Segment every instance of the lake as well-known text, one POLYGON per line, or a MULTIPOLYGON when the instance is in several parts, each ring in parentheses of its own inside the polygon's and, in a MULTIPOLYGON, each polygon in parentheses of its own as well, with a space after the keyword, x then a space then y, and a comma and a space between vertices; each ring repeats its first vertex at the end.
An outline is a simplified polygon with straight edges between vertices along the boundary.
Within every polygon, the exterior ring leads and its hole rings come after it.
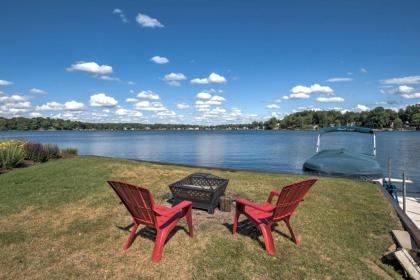
MULTIPOLYGON (((302 166, 305 160, 315 154, 317 131, 8 131, 0 133, 0 138, 17 138, 44 143, 56 143, 60 148, 71 147, 77 148, 80 154, 105 156, 183 164, 279 172, 302 173, 302 166)), ((401 178, 402 171, 405 170, 407 177, 415 181, 416 185, 420 185, 420 132, 377 132, 377 159, 386 173, 388 157, 392 158, 392 165, 393 177, 401 178)), ((342 147, 361 152, 372 153, 372 135, 367 134, 338 132, 324 135, 321 140, 321 148, 337 148, 342 147)))

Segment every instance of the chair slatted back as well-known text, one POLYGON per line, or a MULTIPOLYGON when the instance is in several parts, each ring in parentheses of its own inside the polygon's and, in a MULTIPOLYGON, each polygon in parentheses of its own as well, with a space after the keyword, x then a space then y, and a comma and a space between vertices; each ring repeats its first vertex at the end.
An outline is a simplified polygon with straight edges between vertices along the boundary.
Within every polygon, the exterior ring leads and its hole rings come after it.
POLYGON ((290 216, 295 210, 305 195, 314 184, 318 180, 314 179, 298 182, 284 187, 281 191, 276 204, 276 207, 273 214, 273 220, 282 219, 283 217, 290 216))
POLYGON ((109 185, 113 188, 134 219, 139 223, 149 225, 156 225, 156 215, 154 211, 154 201, 152 195, 148 189, 141 187, 122 182, 116 181, 108 181, 109 185))

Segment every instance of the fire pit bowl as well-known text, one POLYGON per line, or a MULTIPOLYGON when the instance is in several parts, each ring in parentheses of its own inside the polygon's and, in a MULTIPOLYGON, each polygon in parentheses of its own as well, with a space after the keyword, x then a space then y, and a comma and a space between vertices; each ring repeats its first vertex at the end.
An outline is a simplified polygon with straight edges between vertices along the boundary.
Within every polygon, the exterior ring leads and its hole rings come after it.
POLYGON ((220 196, 223 196, 229 180, 207 173, 194 173, 168 186, 173 194, 175 204, 183 200, 187 200, 192 201, 192 207, 207 210, 209 214, 213 214, 218 204, 220 196))

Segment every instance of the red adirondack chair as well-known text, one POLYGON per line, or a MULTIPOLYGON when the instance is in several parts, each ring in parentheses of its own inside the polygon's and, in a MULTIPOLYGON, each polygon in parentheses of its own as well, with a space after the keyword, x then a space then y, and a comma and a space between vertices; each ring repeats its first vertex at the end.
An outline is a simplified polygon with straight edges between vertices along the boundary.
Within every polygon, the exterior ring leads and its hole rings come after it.
POLYGON ((300 240, 297 239, 292 229, 290 222, 290 218, 299 204, 303 199, 304 195, 308 192, 310 187, 318 180, 314 179, 298 182, 284 187, 280 192, 272 190, 266 202, 258 204, 242 198, 236 199, 236 208, 234 217, 233 234, 236 235, 238 221, 240 214, 245 214, 257 227, 263 236, 265 244, 266 250, 270 255, 275 255, 275 248, 271 231, 271 227, 274 222, 283 221, 285 222, 290 232, 293 241, 298 245, 300 244, 300 240), (274 196, 278 197, 277 203, 273 206, 272 201, 274 196))
POLYGON ((164 245, 169 233, 174 228, 181 218, 186 217, 190 237, 193 237, 192 217, 192 202, 188 201, 183 201, 171 208, 155 204, 152 195, 148 189, 122 182, 114 181, 108 181, 109 185, 112 187, 128 210, 132 217, 134 224, 127 241, 124 245, 124 250, 128 250, 131 245, 138 227, 141 224, 151 227, 156 228, 156 235, 155 244, 152 255, 152 261, 157 263, 161 259, 164 245))

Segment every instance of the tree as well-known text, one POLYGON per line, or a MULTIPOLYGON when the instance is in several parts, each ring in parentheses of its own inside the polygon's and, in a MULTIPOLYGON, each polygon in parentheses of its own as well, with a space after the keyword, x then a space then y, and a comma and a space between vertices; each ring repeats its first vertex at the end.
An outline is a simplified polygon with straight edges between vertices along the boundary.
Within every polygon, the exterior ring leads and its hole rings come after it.
POLYGON ((398 130, 402 128, 403 126, 403 121, 398 117, 394 120, 393 125, 394 123, 394 129, 397 129, 398 130))
POLYGON ((411 125, 415 126, 417 130, 418 129, 420 128, 420 113, 417 113, 411 116, 411 125))
POLYGON ((3 118, 0 118, 0 131, 5 130, 7 130, 7 120, 3 118))
POLYGON ((274 117, 270 118, 266 123, 265 121, 265 125, 266 129, 270 130, 277 129, 278 127, 278 120, 274 117))

